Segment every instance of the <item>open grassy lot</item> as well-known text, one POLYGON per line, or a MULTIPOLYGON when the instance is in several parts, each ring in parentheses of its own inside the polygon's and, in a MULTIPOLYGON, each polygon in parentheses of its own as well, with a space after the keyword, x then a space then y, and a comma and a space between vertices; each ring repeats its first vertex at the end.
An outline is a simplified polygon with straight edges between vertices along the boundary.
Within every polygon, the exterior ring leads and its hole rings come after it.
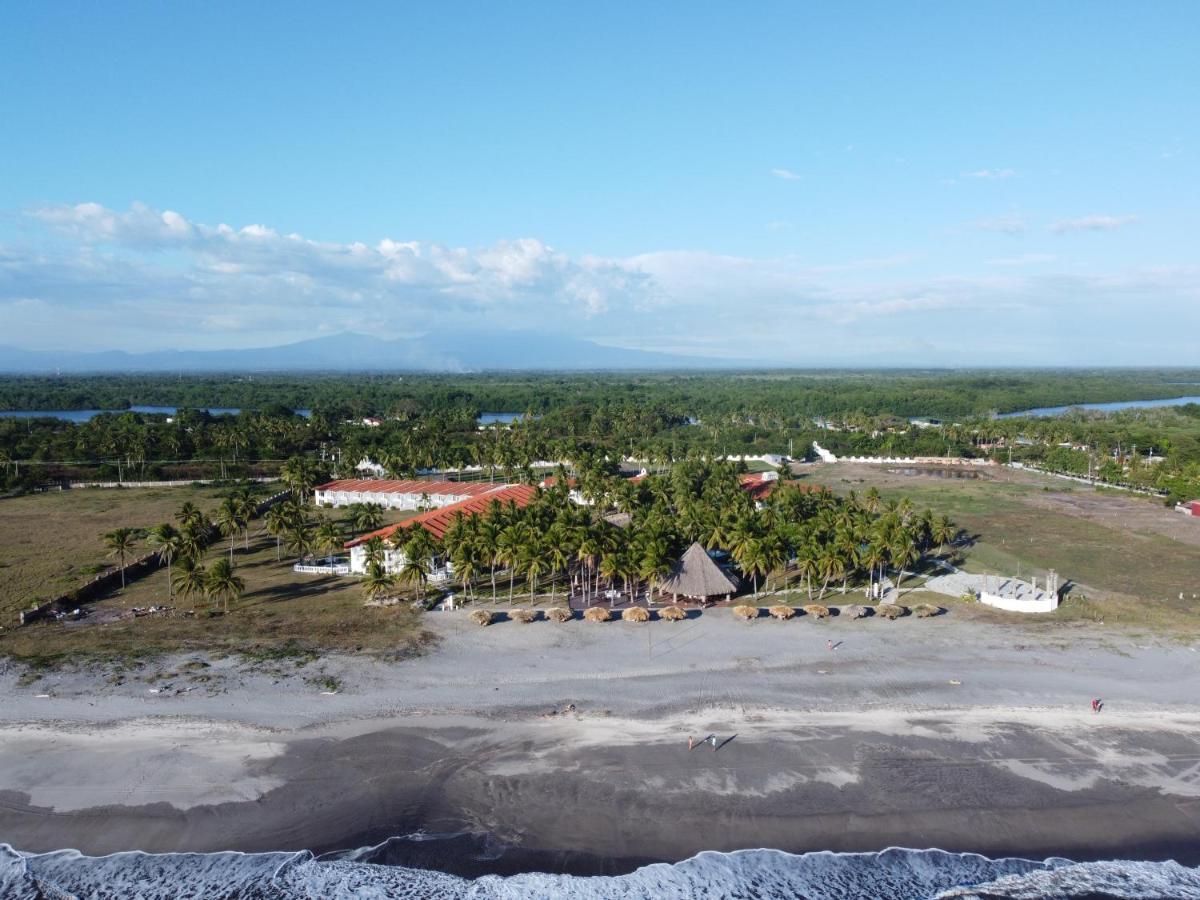
MULTIPOLYGON (((246 583, 242 598, 231 603, 228 615, 201 597, 172 599, 165 568, 89 605, 90 617, 78 622, 40 623, 0 635, 0 652, 37 664, 104 659, 130 660, 183 651, 233 652, 266 659, 306 658, 325 650, 408 653, 420 639, 420 616, 404 604, 383 608, 367 608, 358 578, 294 573, 286 551, 278 561, 275 539, 263 532, 261 520, 254 523, 247 550, 239 536, 233 553, 237 574, 246 583), (174 606, 172 614, 133 617, 133 607, 174 606)), ((229 541, 221 541, 208 550, 206 564, 228 553, 229 541)))
POLYGON ((1179 528, 1197 525, 1148 498, 1097 492, 1084 485, 1006 470, 981 473, 979 478, 945 478, 922 474, 903 474, 878 466, 837 464, 819 469, 811 476, 841 494, 855 489, 860 496, 873 485, 887 498, 907 497, 919 508, 929 507, 954 519, 975 541, 963 552, 963 567, 969 571, 1042 577, 1050 568, 1077 584, 1055 619, 1080 618, 1142 624, 1152 627, 1194 626, 1200 622, 1200 536, 1195 542, 1179 528))
POLYGON ((209 486, 117 489, 81 489, 34 494, 0 500, 0 625, 12 625, 19 610, 63 593, 117 562, 107 555, 102 535, 119 527, 148 528, 171 519, 178 507, 189 501, 206 510, 215 507, 220 491, 209 486))

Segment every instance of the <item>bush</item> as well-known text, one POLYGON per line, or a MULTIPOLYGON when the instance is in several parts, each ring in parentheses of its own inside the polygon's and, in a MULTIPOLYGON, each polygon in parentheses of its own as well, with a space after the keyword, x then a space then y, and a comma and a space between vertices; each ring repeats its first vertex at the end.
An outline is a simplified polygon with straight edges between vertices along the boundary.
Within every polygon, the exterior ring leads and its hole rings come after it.
POLYGON ((472 621, 481 626, 487 626, 493 623, 495 619, 495 615, 491 611, 479 609, 471 612, 470 617, 472 621))
POLYGON ((676 606, 670 606, 663 609, 659 612, 659 617, 664 620, 675 622, 684 620, 688 617, 686 611, 676 606))
POLYGON ((787 620, 791 618, 795 615, 795 610, 789 606, 780 604, 770 607, 768 611, 771 616, 781 621, 787 620))
POLYGON ((880 604, 876 610, 878 615, 890 620, 895 620, 907 614, 907 609, 902 606, 891 604, 880 604))
POLYGON ((651 613, 646 608, 634 606, 626 609, 622 612, 621 619, 627 622, 638 623, 650 622, 651 618, 651 613))
POLYGON ((968 603, 973 603, 978 602, 978 596, 973 590, 968 590, 963 593, 959 599, 961 602, 968 603))
POLYGON ((758 607, 747 605, 739 605, 732 608, 732 612, 735 617, 742 619, 746 621, 750 621, 758 617, 760 611, 758 607))
POLYGON ((830 611, 828 607, 818 604, 810 604, 803 607, 804 612, 808 615, 818 619, 824 619, 830 615, 830 611))
POLYGON ((524 609, 519 609, 509 613, 509 618, 527 625, 537 620, 539 616, 538 612, 534 610, 524 609))
POLYGON ((546 615, 549 620, 561 623, 572 620, 574 616, 571 610, 564 608, 552 608, 547 611, 546 615))
POLYGON ((599 623, 608 622, 611 618, 611 614, 608 609, 600 607, 590 607, 583 614, 586 621, 599 623))

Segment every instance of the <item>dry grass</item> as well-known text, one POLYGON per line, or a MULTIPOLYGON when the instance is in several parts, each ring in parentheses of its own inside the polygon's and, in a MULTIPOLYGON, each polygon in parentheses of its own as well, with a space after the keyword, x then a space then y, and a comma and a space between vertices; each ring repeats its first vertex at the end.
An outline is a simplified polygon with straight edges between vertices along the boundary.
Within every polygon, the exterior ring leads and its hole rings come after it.
POLYGON ((634 623, 645 623, 650 621, 652 617, 650 611, 643 607, 635 607, 626 608, 622 613, 621 617, 623 621, 634 623))
POLYGON ((675 622, 686 620, 687 616, 686 611, 677 606, 668 606, 659 611, 659 618, 663 620, 675 622))
POLYGON ((485 627, 491 624, 495 621, 495 614, 488 610, 478 609, 472 611, 469 616, 472 621, 480 626, 485 627))
POLYGON ((830 616, 830 611, 828 607, 818 604, 804 605, 803 609, 806 614, 817 619, 823 619, 830 616))
POLYGON ((509 613, 509 618, 523 624, 528 624, 537 621, 539 617, 538 611, 529 609, 518 609, 509 613))
POLYGON ((923 603, 912 606, 912 611, 914 615, 920 618, 925 618, 937 616, 945 611, 939 606, 923 603))
POLYGON ((785 621, 795 616, 795 610, 789 606, 780 604, 772 606, 768 610, 769 614, 774 618, 781 621, 785 621))
MULTIPOLYGON (((182 503, 190 502, 207 511, 215 507, 222 492, 210 487, 123 489, 80 489, 35 494, 0 500, 0 625, 14 624, 20 611, 66 592, 88 581, 96 573, 117 564, 117 560, 107 556, 102 534, 120 527, 146 529, 171 519, 182 503)), ((143 544, 135 552, 135 556, 149 551, 143 544)))
POLYGON ((573 611, 565 608, 556 607, 547 610, 546 615, 548 620, 560 623, 564 623, 573 619, 574 615, 573 611))
POLYGON ((608 609, 600 607, 592 607, 585 610, 583 616, 586 621, 598 623, 608 622, 611 618, 611 614, 608 609))
POLYGON ((760 611, 758 606, 742 605, 732 607, 732 614, 736 617, 746 621, 750 621, 758 617, 760 611))
POLYGON ((876 614, 889 620, 895 620, 907 614, 907 609, 903 606, 892 604, 880 604, 876 609, 876 614))

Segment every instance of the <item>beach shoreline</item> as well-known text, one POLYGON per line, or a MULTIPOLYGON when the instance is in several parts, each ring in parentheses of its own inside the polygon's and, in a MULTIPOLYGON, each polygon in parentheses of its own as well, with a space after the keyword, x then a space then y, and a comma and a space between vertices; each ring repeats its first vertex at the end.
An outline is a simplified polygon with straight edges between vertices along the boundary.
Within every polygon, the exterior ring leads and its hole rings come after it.
MULTIPOLYGON (((1200 721, 1185 676, 1197 663, 1192 647, 1085 630, 1047 634, 945 621, 822 625, 764 622, 750 626, 715 619, 702 631, 651 634, 650 652, 631 629, 526 627, 467 629, 443 618, 440 644, 427 657, 395 663, 350 658, 321 663, 346 682, 342 693, 321 693, 306 675, 230 668, 219 685, 172 694, 160 672, 112 686, 84 673, 64 673, 21 686, 8 673, 0 719, 0 840, 29 853, 72 847, 84 852, 339 851, 418 832, 485 834, 501 852, 482 860, 467 852, 446 853, 441 869, 467 875, 535 870, 579 874, 620 874, 652 861, 675 862, 705 850, 875 851, 894 846, 973 852, 991 856, 1167 859, 1200 864, 1200 721), (712 733, 723 742, 719 751, 686 743, 712 733), (1101 714, 1089 711, 1095 694, 1106 699, 1101 714)), ((410 848, 396 841, 389 860, 402 863, 410 848)))

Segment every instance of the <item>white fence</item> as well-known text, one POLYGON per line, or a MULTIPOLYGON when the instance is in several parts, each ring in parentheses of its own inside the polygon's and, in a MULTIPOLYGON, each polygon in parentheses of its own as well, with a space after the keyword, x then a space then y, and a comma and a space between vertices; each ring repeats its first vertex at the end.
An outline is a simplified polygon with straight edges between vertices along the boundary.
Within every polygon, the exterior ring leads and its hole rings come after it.
POLYGON ((314 564, 296 563, 293 567, 294 572, 307 574, 319 574, 350 575, 350 567, 349 563, 338 562, 333 564, 314 564))

